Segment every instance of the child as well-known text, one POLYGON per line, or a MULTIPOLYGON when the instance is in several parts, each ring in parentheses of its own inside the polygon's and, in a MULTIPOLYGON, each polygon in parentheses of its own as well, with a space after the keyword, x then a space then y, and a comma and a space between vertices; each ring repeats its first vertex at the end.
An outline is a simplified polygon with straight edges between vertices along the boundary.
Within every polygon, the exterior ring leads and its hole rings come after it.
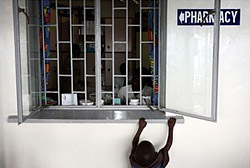
POLYGON ((168 139, 166 144, 158 153, 156 152, 152 143, 148 141, 142 141, 138 146, 139 139, 142 132, 145 127, 146 127, 147 123, 144 118, 140 118, 139 123, 139 127, 137 132, 132 142, 132 149, 130 157, 130 161, 132 168, 165 168, 167 165, 169 161, 169 157, 168 152, 172 144, 173 138, 173 129, 176 122, 176 119, 171 117, 168 121, 169 131, 168 139))

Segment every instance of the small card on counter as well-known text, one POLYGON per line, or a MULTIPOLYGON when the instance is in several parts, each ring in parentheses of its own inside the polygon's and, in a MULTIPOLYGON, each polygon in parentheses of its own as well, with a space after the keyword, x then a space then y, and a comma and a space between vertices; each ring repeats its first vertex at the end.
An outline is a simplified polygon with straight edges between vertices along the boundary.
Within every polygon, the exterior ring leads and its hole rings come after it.
POLYGON ((61 95, 62 101, 62 105, 78 105, 77 102, 78 102, 77 99, 77 94, 63 94, 61 95))

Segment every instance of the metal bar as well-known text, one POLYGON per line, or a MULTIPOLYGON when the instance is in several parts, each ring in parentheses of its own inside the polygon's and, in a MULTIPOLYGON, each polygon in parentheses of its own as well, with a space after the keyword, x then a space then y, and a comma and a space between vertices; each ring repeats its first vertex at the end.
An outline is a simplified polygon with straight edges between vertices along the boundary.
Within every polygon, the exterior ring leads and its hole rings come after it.
POLYGON ((126 7, 114 7, 113 10, 126 10, 128 8, 126 7))
POLYGON ((70 7, 58 7, 57 5, 57 9, 60 10, 70 10, 70 7))
POLYGON ((221 0, 215 0, 214 3, 216 13, 215 17, 214 26, 214 33, 213 52, 213 67, 212 72, 213 76, 212 81, 212 89, 211 112, 211 119, 212 121, 216 121, 217 119, 217 104, 218 94, 217 96, 218 88, 218 78, 219 60, 219 51, 220 27, 220 16, 221 0))
POLYGON ((72 27, 83 27, 85 25, 83 24, 71 24, 72 27))
POLYGON ((14 34, 15 52, 15 56, 16 74, 16 84, 17 102, 18 122, 18 124, 21 124, 23 121, 23 108, 22 91, 22 76, 21 65, 20 40, 20 36, 19 20, 18 4, 18 0, 13 0, 13 11, 14 29, 14 34))
POLYGON ((114 75, 114 77, 124 77, 125 79, 126 75, 114 75))
POLYGON ((73 77, 74 79, 73 72, 73 47, 72 40, 73 42, 72 31, 72 0, 69 0, 69 4, 70 6, 69 11, 70 15, 69 13, 70 17, 69 15, 70 19, 69 18, 70 26, 70 56, 71 72, 71 93, 73 94, 74 89, 72 88, 74 88, 73 84, 74 86, 73 77))
MULTIPOLYGON (((160 103, 160 88, 161 86, 159 81, 160 81, 161 68, 160 63, 160 52, 161 50, 160 43, 161 45, 160 41, 161 33, 160 29, 161 25, 160 14, 161 16, 160 8, 156 8, 158 9, 158 76, 157 74, 158 82, 158 109, 160 106, 159 107, 160 103)), ((161 6, 161 0, 159 0, 158 5, 159 6, 161 6)), ((166 87, 166 82, 165 85, 162 87, 166 87)), ((167 102, 166 101, 165 98, 163 101, 167 102)), ((168 56, 166 55, 165 55, 166 57, 168 56)), ((167 21, 167 18, 166 19, 167 21)), ((165 65, 166 67, 166 64, 165 65)))
POLYGON ((44 86, 44 100, 46 105, 47 103, 47 95, 46 90, 47 92, 46 79, 46 68, 45 64, 46 66, 45 62, 46 64, 45 57, 45 38, 44 33, 45 35, 44 19, 44 13, 43 0, 42 3, 42 24, 43 28, 42 30, 43 36, 42 34, 43 38, 43 67, 44 73, 43 71, 44 75, 44 84, 43 82, 44 86))
POLYGON ((100 108, 101 106, 101 94, 98 93, 101 93, 101 26, 100 19, 101 21, 100 4, 100 0, 95 0, 95 61, 96 59, 95 63, 96 67, 95 69, 96 79, 96 104, 97 108, 100 108))
POLYGON ((110 58, 101 58, 102 61, 112 61, 114 59, 110 58))
POLYGON ((86 77, 95 77, 95 75, 90 75, 86 74, 86 77))
POLYGON ((85 24, 84 29, 84 59, 85 57, 84 66, 84 79, 85 77, 84 84, 85 82, 84 87, 85 87, 84 90, 86 92, 85 97, 85 103, 87 103, 87 79, 86 74, 87 76, 87 71, 86 64, 87 66, 86 62, 87 60, 86 45, 86 10, 85 5, 86 7, 86 1, 84 0, 83 1, 84 17, 84 26, 85 24))
MULTIPOLYGON (((31 53, 30 48, 30 43, 29 41, 30 37, 29 30, 30 32, 29 26, 26 26, 26 35, 27 41, 26 39, 27 43, 27 51, 28 63, 29 61, 28 65, 29 69, 28 71, 29 85, 28 87, 31 92, 32 90, 32 77, 30 73, 32 72, 30 72, 31 70, 31 60, 30 51, 31 53)), ((31 106, 33 106, 32 97, 32 95, 30 100, 29 107, 31 103, 31 106)), ((25 1, 26 5, 25 5, 27 10, 26 11, 28 14, 27 1, 25 1)))
POLYGON ((128 91, 128 93, 140 93, 140 91, 128 91))
POLYGON ((167 12, 164 11, 167 11, 167 2, 163 0, 164 1, 160 1, 160 7, 161 7, 159 12, 160 22, 159 29, 160 35, 159 42, 160 46, 159 55, 159 65, 160 69, 159 86, 160 86, 159 89, 159 108, 165 108, 167 99, 166 97, 167 77, 166 73, 167 71, 167 12))
MULTIPOLYGON (((128 40, 129 42, 128 37, 129 39, 128 32, 128 22, 129 24, 128 19, 128 0, 126 2, 126 9, 125 7, 126 11, 126 63, 128 67, 128 40)), ((128 84, 126 84, 127 88, 126 86, 126 104, 127 106, 129 102, 128 101, 129 97, 128 96, 128 84)), ((127 72, 126 79, 126 83, 128 83, 128 74, 127 72)), ((128 73, 128 68, 127 71, 128 73)))
POLYGON ((114 85, 115 85, 114 80, 114 57, 115 59, 114 54, 114 47, 115 49, 114 43, 115 45, 114 40, 114 0, 112 0, 112 39, 111 37, 112 41, 112 61, 113 59, 112 64, 112 94, 113 92, 112 97, 113 99, 112 104, 114 107, 115 90, 114 85))
MULTIPOLYGON (((58 0, 55 1, 56 5, 56 27, 57 27, 56 29, 57 33, 56 31, 57 37, 57 56, 58 60, 60 59, 59 48, 60 43, 59 42, 59 32, 58 17, 58 6, 57 2, 58 0)), ((58 85, 58 94, 59 92, 58 97, 58 105, 60 105, 60 70, 59 65, 60 67, 60 61, 57 61, 57 76, 58 80, 57 78, 58 83, 57 81, 58 85)))
POLYGON ((86 94, 86 92, 84 91, 73 91, 73 93, 80 94, 86 94))
MULTIPOLYGON (((154 99, 155 89, 156 79, 155 75, 156 77, 155 71, 156 61, 155 57, 156 58, 155 56, 156 52, 156 44, 155 46, 156 42, 155 44, 156 37, 155 39, 156 29, 156 12, 155 7, 156 3, 155 5, 155 0, 154 1, 154 23, 153 23, 154 25, 153 32, 154 30, 153 34, 154 38, 153 36, 154 40, 152 41, 154 41, 153 45, 154 53, 154 60, 153 73, 154 71, 153 77, 154 75, 153 80, 153 94, 152 98, 154 99)), ((155 105, 155 102, 153 102, 154 104, 152 105, 155 105)))
POLYGON ((156 8, 154 7, 141 7, 141 9, 146 10, 154 10, 156 8))
POLYGON ((114 92, 110 91, 103 91, 102 94, 112 94, 114 92))
POLYGON ((71 75, 63 74, 59 74, 60 77, 71 77, 73 75, 69 74, 71 75))
POLYGON ((140 58, 128 58, 128 61, 140 61, 140 58))
POLYGON ((48 93, 58 93, 58 91, 45 91, 48 93))
POLYGON ((131 27, 140 27, 140 25, 138 24, 129 24, 126 26, 131 27))
MULTIPOLYGON (((140 81, 142 81, 142 76, 141 78, 142 72, 142 60, 141 62, 142 58, 142 0, 140 0, 140 43, 139 48, 140 46, 139 50, 139 54, 140 62, 139 60, 140 64, 140 73, 139 71, 140 75, 140 81)), ((140 82, 140 105, 142 102, 142 92, 141 94, 142 88, 142 82, 140 82)))
POLYGON ((154 77, 154 75, 140 75, 143 77, 154 77))
POLYGON ((101 27, 106 27, 104 26, 108 27, 111 27, 113 25, 111 24, 101 24, 101 27))
POLYGON ((86 59, 84 58, 72 58, 73 61, 84 61, 86 59))
MULTIPOLYGON (((39 60, 38 71, 38 75, 39 77, 38 76, 39 82, 39 104, 40 102, 39 106, 41 109, 42 105, 42 100, 41 85, 41 58, 40 43, 40 27, 41 27, 40 23, 41 23, 38 17, 37 19, 37 24, 38 28, 37 33, 37 37, 39 37, 37 41, 37 45, 39 49, 38 48, 38 52, 39 58, 38 56, 39 60)), ((38 3, 39 1, 37 2, 38 8, 39 10, 39 4, 41 8, 41 10, 40 8, 41 13, 43 12, 41 2, 40 4, 38 3)), ((43 19, 42 15, 43 15, 42 13, 41 16, 42 18, 40 19, 43 19)))
MULTIPOLYGON (((127 52, 127 46, 126 48, 126 105, 128 105, 128 65, 127 52)), ((127 11, 126 13, 126 20, 127 20, 127 11)), ((126 21, 126 25, 127 25, 127 21, 126 21)), ((127 41, 127 37, 126 35, 126 39, 127 41)), ((127 27, 126 30, 127 31, 127 27)), ((127 32, 125 33, 127 34, 127 32)), ((127 7, 127 4, 126 5, 127 7)))
POLYGON ((48 59, 48 61, 52 60, 57 61, 59 59, 57 58, 45 58, 46 62, 48 59))
POLYGON ((70 44, 72 42, 68 41, 58 41, 58 44, 70 44))

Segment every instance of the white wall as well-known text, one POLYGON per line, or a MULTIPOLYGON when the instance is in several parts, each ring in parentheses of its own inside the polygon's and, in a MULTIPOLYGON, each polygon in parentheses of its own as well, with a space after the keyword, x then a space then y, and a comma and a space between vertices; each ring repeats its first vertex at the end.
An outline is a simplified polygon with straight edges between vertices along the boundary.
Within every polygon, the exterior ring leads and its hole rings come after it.
MULTIPOLYGON (((16 101, 15 76, 12 4, 10 0, 1 0, 0 11, 0 74, 0 168, 71 168, 88 167, 95 168, 99 167, 108 168, 125 168, 129 167, 128 156, 130 148, 130 143, 137 128, 137 124, 24 124, 20 125, 7 123, 7 119, 8 115, 16 114, 16 101)), ((250 14, 250 2, 243 0, 223 0, 222 7, 242 8, 241 22, 241 26, 237 27, 221 27, 221 34, 220 60, 219 83, 219 92, 218 123, 213 123, 185 117, 186 121, 184 125, 177 124, 175 129, 174 136, 174 143, 170 153, 170 161, 169 168, 250 168, 249 157, 249 140, 250 80, 250 58, 248 54, 250 53, 250 22, 249 18, 250 14)), ((164 143, 162 142, 167 133, 167 129, 166 125, 160 124, 149 124, 142 136, 142 138, 150 139, 159 148, 164 143)))

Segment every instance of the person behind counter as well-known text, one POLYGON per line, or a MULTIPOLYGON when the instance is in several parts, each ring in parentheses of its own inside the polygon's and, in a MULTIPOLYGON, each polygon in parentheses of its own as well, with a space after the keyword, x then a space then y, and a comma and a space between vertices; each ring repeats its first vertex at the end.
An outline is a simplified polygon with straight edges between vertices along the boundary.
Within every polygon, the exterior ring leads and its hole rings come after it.
MULTIPOLYGON (((124 86, 120 89, 118 93, 118 97, 122 100, 122 104, 125 104, 127 98, 126 96, 126 92, 136 92, 140 91, 140 78, 138 73, 137 73, 133 75, 132 81, 130 85, 124 86)), ((150 86, 149 81, 150 80, 144 79, 142 81, 142 96, 148 96, 152 97, 153 93, 153 88, 150 86)), ((128 100, 130 101, 132 99, 139 99, 140 97, 139 93, 129 93, 128 96, 128 100)))

